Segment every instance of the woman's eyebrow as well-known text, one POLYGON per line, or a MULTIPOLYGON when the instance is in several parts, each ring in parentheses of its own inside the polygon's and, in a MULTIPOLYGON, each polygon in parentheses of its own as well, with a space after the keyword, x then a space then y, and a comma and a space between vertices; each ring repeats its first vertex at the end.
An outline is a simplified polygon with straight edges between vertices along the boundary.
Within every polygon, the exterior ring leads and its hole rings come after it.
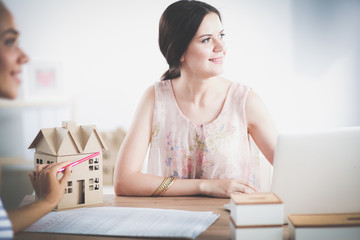
POLYGON ((204 34, 198 37, 199 38, 212 36, 212 34, 204 34))
POLYGON ((8 29, 6 30, 1 33, 0 32, 0 37, 2 37, 7 34, 19 35, 19 32, 17 30, 13 29, 8 29))
MULTIPOLYGON (((213 35, 214 34, 204 34, 200 36, 197 38, 208 37, 209 37, 213 35)), ((219 32, 220 34, 224 32, 224 29, 223 29, 219 32)))

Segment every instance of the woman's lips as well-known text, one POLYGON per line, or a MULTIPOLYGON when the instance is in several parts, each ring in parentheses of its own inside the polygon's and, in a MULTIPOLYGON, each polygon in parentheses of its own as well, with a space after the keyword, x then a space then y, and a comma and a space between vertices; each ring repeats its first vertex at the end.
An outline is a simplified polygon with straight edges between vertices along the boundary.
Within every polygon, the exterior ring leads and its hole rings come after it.
POLYGON ((220 57, 216 58, 212 58, 208 60, 216 64, 222 64, 223 62, 223 57, 220 57))
POLYGON ((20 77, 21 71, 15 71, 11 73, 11 78, 12 76, 13 80, 19 84, 21 83, 21 78, 20 77))

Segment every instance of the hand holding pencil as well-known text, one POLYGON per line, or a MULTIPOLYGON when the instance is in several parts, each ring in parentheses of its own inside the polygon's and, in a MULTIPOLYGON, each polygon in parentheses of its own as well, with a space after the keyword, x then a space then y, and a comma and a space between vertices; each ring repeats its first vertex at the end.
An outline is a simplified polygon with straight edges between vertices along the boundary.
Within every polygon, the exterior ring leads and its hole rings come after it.
POLYGON ((71 167, 67 167, 65 171, 63 176, 59 179, 57 177, 58 170, 65 167, 69 165, 69 162, 63 162, 55 164, 47 165, 37 165, 36 171, 30 172, 29 175, 32 185, 39 200, 43 200, 55 207, 64 195, 64 190, 68 180, 71 174, 71 167))
POLYGON ((95 153, 81 159, 71 163, 70 161, 55 164, 45 165, 37 165, 37 169, 29 174, 29 176, 37 197, 46 201, 50 203, 55 207, 64 195, 64 191, 67 182, 70 176, 72 167, 84 162, 99 155, 100 151, 95 153), (60 172, 65 172, 61 179, 57 179, 57 173, 62 173, 60 172))

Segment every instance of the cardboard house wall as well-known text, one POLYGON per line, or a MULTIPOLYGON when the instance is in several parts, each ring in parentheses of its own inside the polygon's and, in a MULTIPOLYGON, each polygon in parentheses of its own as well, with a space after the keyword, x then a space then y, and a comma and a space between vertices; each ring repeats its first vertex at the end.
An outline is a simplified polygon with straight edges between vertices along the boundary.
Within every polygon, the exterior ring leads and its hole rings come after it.
MULTIPOLYGON (((87 126, 76 126, 75 122, 63 122, 63 127, 41 129, 28 149, 35 148, 34 159, 34 166, 41 164, 45 164, 58 163, 66 161, 74 162, 99 151, 99 155, 73 167, 71 175, 67 183, 64 196, 55 209, 63 209, 81 207, 103 203, 103 168, 102 151, 106 150, 107 148, 99 133, 95 126, 91 125, 87 126)), ((60 178, 63 174, 59 172, 58 177, 60 178)))

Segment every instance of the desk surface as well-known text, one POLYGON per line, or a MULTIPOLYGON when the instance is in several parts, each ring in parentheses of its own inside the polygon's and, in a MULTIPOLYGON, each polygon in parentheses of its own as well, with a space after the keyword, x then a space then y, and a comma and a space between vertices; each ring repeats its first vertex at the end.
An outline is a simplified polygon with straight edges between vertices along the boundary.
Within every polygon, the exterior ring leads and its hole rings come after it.
MULTIPOLYGON (((230 240, 229 213, 224 207, 224 204, 229 203, 229 199, 213 198, 199 196, 191 197, 123 197, 107 194, 104 197, 104 202, 109 203, 114 207, 139 207, 150 208, 173 209, 181 210, 204 211, 212 211, 217 214, 220 214, 220 218, 197 238, 199 240, 203 239, 210 240, 230 240)), ((68 240, 102 239, 106 240, 117 239, 143 239, 141 238, 119 237, 99 236, 81 235, 59 234, 37 233, 32 233, 22 232, 15 235, 15 240, 41 240, 50 239, 54 240, 61 239, 68 240)), ((287 227, 284 226, 284 239, 288 239, 287 227)), ((24 203, 30 202, 33 198, 33 196, 28 196, 24 203)), ((143 238, 149 240, 154 238, 143 238)))

